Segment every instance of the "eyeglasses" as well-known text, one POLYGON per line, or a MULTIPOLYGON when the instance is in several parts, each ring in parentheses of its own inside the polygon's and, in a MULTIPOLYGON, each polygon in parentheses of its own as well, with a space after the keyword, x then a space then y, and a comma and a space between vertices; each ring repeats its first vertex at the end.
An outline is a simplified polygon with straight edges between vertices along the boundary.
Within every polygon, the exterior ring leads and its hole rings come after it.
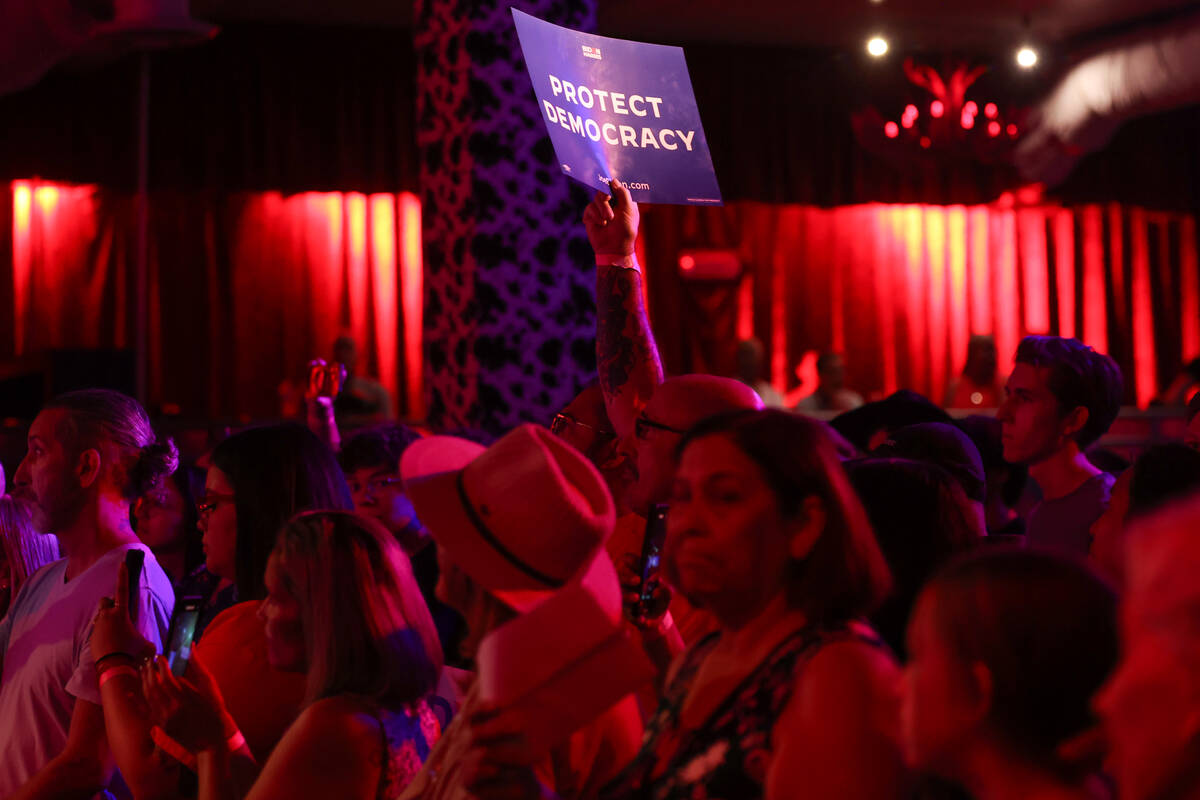
POLYGON ((661 430, 681 435, 685 433, 685 431, 651 420, 643 413, 636 418, 635 425, 635 434, 638 439, 646 439, 651 429, 661 430))
POLYGON ((203 517, 215 510, 221 503, 230 502, 234 502, 235 498, 233 494, 228 494, 212 492, 206 492, 202 498, 196 504, 196 509, 198 516, 203 517))
POLYGON ((350 482, 349 487, 353 495, 365 490, 373 494, 393 485, 402 484, 402 478, 394 475, 382 475, 373 477, 367 480, 365 484, 360 484, 356 482, 350 482))
POLYGON ((616 440, 617 434, 613 431, 600 429, 590 424, 579 421, 570 414, 557 413, 551 422, 550 429, 553 434, 561 437, 569 426, 573 425, 584 428, 590 431, 601 440, 616 440))

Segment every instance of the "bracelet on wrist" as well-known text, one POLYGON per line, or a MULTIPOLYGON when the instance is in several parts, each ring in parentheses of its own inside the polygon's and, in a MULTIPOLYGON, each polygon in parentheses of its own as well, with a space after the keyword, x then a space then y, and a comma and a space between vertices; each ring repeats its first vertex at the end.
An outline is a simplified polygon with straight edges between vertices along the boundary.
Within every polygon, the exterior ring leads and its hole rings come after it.
MULTIPOLYGON (((110 660, 120 660, 126 662, 131 665, 136 665, 141 659, 134 655, 125 651, 112 651, 96 659, 95 663, 98 669, 102 663, 110 660)), ((112 663, 118 663, 115 661, 112 663)))
POLYGON ((121 676, 130 676, 136 678, 138 677, 138 672, 134 667, 127 665, 110 666, 99 673, 98 686, 102 687, 111 680, 121 676))
POLYGON ((151 730, 151 739, 158 748, 178 761, 193 771, 197 769, 196 756, 167 734, 158 726, 154 726, 151 730))
POLYGON ((596 266, 609 266, 630 269, 639 272, 641 271, 640 266, 637 261, 636 254, 631 253, 627 254, 596 254, 596 266))

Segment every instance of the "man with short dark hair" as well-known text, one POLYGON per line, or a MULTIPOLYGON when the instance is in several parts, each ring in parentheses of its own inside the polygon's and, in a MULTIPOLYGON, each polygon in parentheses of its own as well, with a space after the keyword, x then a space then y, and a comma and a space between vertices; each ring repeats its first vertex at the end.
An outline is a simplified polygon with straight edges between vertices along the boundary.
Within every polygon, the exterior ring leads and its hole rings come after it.
POLYGON ((166 633, 175 598, 169 579, 130 527, 130 504, 176 469, 177 454, 171 441, 158 442, 142 407, 129 397, 105 390, 90 390, 63 395, 46 406, 29 429, 27 454, 14 475, 13 495, 31 503, 37 530, 55 533, 66 557, 40 569, 22 587, 0 627, 0 653, 3 657, 0 701, 0 796, 14 800, 37 798, 89 798, 106 791, 114 771, 100 698, 100 675, 112 664, 128 665, 138 653, 93 654, 93 623, 101 598, 111 594, 125 553, 137 547, 146 555, 137 591, 139 603, 136 627, 158 649, 166 633))
POLYGON ((1002 441, 1005 461, 1026 465, 1042 492, 1042 501, 1030 512, 1026 534, 1030 544, 1087 555, 1091 540, 1089 529, 1108 504, 1113 478, 1090 463, 1083 451, 1107 431, 1119 413, 1123 384, 1120 369, 1113 360, 1075 339, 1047 336, 1028 336, 1018 346, 1015 365, 1005 387, 1005 399, 996 413, 1002 424, 1002 441))

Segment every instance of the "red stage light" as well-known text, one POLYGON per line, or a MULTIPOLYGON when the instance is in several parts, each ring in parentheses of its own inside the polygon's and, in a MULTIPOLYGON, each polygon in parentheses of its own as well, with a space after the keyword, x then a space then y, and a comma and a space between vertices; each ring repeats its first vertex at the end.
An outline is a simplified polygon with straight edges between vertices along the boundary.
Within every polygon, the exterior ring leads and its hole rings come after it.
POLYGON ((680 256, 679 263, 681 270, 686 272, 695 269, 695 258, 690 255, 680 256))
POLYGON ((994 119, 998 116, 998 108, 996 104, 989 102, 984 106, 984 113, 987 118, 994 119))
POLYGON ((988 125, 988 132, 989 136, 994 137, 998 137, 1001 131, 1001 127, 999 123, 993 120, 988 125))
POLYGON ((902 126, 906 129, 911 129, 914 124, 914 119, 908 116, 904 116, 901 120, 902 126))
POLYGON ((899 128, 896 122, 892 121, 889 121, 885 124, 884 129, 885 135, 889 138, 896 138, 899 134, 899 128))
POLYGON ((930 115, 935 118, 940 118, 943 116, 945 108, 943 102, 939 100, 933 100, 930 105, 930 115))
POLYGON ((1006 131, 1007 135, 1011 138, 1015 138, 1018 133, 1018 127, 1014 124, 1011 123, 1007 125, 1006 131))
POLYGON ((903 115, 906 118, 916 119, 919 115, 919 109, 913 104, 908 104, 905 108, 903 115))
POLYGON ((972 117, 978 115, 978 107, 975 101, 967 101, 964 105, 963 110, 965 114, 970 114, 972 117))
POLYGON ((973 128, 974 122, 974 115, 970 114, 965 108, 961 116, 961 124, 964 129, 969 129, 973 128))
POLYGON ((927 149, 931 147, 931 139, 927 136, 922 136, 920 140, 920 147, 927 149))

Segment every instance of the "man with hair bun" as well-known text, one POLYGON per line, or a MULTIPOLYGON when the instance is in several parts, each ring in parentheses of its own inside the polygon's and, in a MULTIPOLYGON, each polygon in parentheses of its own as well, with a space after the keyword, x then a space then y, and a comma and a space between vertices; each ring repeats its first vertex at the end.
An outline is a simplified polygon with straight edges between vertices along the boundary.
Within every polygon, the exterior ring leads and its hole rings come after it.
POLYGON ((1114 360, 1075 339, 1047 336, 1027 336, 1018 347, 1014 367, 1005 387, 1005 398, 996 415, 1002 424, 1003 457, 1008 463, 1025 465, 1041 490, 1043 501, 1030 512, 1026 534, 1030 545, 1087 555, 1091 544, 1090 526, 1107 508, 1114 479, 1088 461, 1084 451, 1107 431, 1118 415, 1123 391, 1122 375, 1114 360))
POLYGON ((110 671, 132 669, 141 653, 125 653, 115 644, 99 658, 93 658, 93 622, 99 606, 129 602, 122 593, 109 600, 127 552, 135 548, 145 552, 144 568, 137 586, 136 628, 159 650, 165 638, 174 603, 172 585, 148 548, 141 544, 130 525, 130 504, 174 471, 179 459, 172 441, 158 442, 146 413, 136 401, 117 392, 96 389, 61 394, 42 409, 29 430, 27 453, 14 475, 12 495, 31 504, 36 529, 56 534, 65 557, 45 566, 28 578, 0 626, 0 731, 0 796, 13 800, 106 796, 114 771, 101 704, 100 685, 110 671))

